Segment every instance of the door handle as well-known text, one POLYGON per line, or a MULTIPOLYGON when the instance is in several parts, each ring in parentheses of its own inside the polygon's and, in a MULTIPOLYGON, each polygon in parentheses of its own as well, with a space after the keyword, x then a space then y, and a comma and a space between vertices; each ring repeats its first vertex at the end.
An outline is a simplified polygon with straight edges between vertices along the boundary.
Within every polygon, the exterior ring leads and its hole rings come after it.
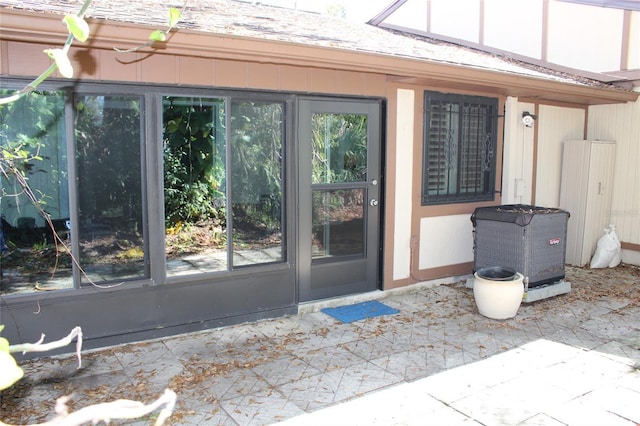
POLYGON ((378 200, 374 198, 370 200, 369 203, 370 206, 374 207, 378 205, 378 200))

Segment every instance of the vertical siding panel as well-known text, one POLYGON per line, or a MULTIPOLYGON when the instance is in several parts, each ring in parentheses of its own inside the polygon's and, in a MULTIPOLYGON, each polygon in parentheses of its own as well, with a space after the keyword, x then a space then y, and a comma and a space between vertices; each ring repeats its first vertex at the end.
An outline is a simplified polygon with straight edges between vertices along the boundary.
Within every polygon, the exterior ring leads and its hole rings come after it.
POLYGON ((514 204, 522 201, 520 196, 516 200, 516 180, 522 178, 521 161, 518 164, 518 153, 522 150, 520 141, 523 139, 518 137, 519 131, 519 126, 521 126, 521 108, 516 97, 507 97, 505 104, 505 115, 503 139, 503 163, 501 189, 501 199, 503 204, 514 204))
MULTIPOLYGON (((35 44, 9 41, 8 44, 8 52, 7 57, 12 58, 7 64, 8 74, 14 76, 36 76, 40 71, 48 68, 52 61, 43 51, 46 47, 39 44, 35 44)), ((56 71, 55 75, 59 77, 59 75, 56 71)))
POLYGON ((560 195, 562 160, 563 142, 567 140, 583 139, 585 114, 585 109, 540 105, 539 110, 537 146, 536 189, 535 204, 547 207, 555 207, 559 205, 560 195))
POLYGON ((207 58, 185 57, 178 57, 178 80, 180 84, 193 85, 198 85, 211 86, 214 82, 213 60, 207 58))
POLYGON ((133 82, 138 81, 139 56, 135 53, 119 53, 113 50, 100 50, 97 56, 97 77, 93 77, 105 81, 124 81, 133 82))
POLYGON ((393 166, 395 173, 394 201, 389 203, 394 206, 393 243, 393 280, 397 280, 410 278, 411 273, 412 221, 408 218, 412 218, 412 208, 414 148, 415 137, 414 130, 414 114, 417 104, 415 90, 397 89, 396 102, 396 115, 394 119, 396 123, 395 134, 395 162, 393 166))
POLYGON ((249 74, 248 63, 236 61, 222 60, 216 60, 214 66, 214 81, 216 86, 225 87, 240 87, 242 88, 249 87, 249 74))
POLYGON ((528 204, 532 203, 534 185, 533 178, 534 129, 526 127, 522 124, 522 112, 527 111, 531 112, 535 111, 535 104, 518 102, 516 98, 508 98, 506 105, 505 130, 504 136, 502 182, 502 202, 508 204, 528 204), (520 180, 522 185, 519 193, 517 190, 520 180))
POLYGON ((370 96, 378 96, 382 97, 386 96, 386 86, 387 82, 386 80, 386 76, 381 74, 365 74, 364 79, 365 89, 365 93, 370 96))
POLYGON ((609 140, 616 141, 616 158, 614 170, 613 194, 612 201, 610 222, 617 226, 619 235, 625 233, 627 230, 624 218, 622 213, 625 209, 624 202, 624 192, 621 193, 620 188, 625 179, 625 172, 623 169, 627 167, 625 159, 625 153, 626 149, 621 125, 626 120, 620 115, 625 112, 615 104, 608 107, 607 133, 609 140))
POLYGON ((365 95, 365 83, 363 74, 354 72, 344 71, 339 71, 337 75, 338 79, 338 89, 339 93, 344 94, 365 95))
POLYGON ((633 170, 629 161, 632 154, 632 144, 630 143, 630 121, 628 117, 628 112, 624 105, 616 105, 616 118, 615 123, 619 141, 616 158, 615 177, 615 183, 617 188, 614 188, 614 195, 617 197, 612 204, 612 217, 611 222, 620 228, 622 235, 618 236, 627 242, 632 235, 632 224, 628 213, 631 209, 633 197, 631 192, 627 193, 625 189, 625 182, 632 182, 633 170))
POLYGON ((272 64, 267 64, 251 63, 249 66, 249 81, 250 87, 267 90, 276 90, 280 88, 279 72, 277 66, 272 64))
POLYGON ((141 81, 148 83, 178 83, 177 70, 177 59, 175 56, 154 54, 147 57, 140 61, 140 75, 141 81))
POLYGON ((337 81, 336 71, 332 70, 320 69, 311 69, 311 90, 315 92, 330 93, 337 93, 338 86, 337 81))
POLYGON ((8 42, 6 41, 0 41, 0 74, 5 75, 9 74, 8 65, 8 42))
POLYGON ((310 74, 309 69, 300 67, 284 65, 279 67, 280 73, 281 88, 284 90, 297 91, 310 91, 310 74))
POLYGON ((640 161, 640 99, 634 103, 592 106, 589 111, 588 139, 611 140, 616 141, 616 159, 615 163, 613 196, 611 212, 611 222, 616 225, 618 235, 622 241, 635 244, 640 244, 640 173, 638 165, 640 161))
POLYGON ((625 241, 629 241, 632 236, 632 223, 630 215, 633 196, 633 191, 626 192, 634 185, 632 178, 637 165, 632 167, 632 163, 629 161, 632 155, 632 145, 630 137, 630 111, 627 105, 615 105, 615 117, 611 117, 611 122, 614 123, 615 135, 618 147, 616 157, 614 199, 612 206, 612 223, 616 225, 619 229, 620 238, 625 241))
POLYGON ((74 77, 76 78, 99 79, 99 70, 101 66, 100 62, 99 51, 88 48, 76 48, 71 50, 69 56, 70 61, 74 70, 74 77))
POLYGON ((630 103, 630 110, 627 116, 630 124, 628 128, 629 133, 628 138, 630 149, 628 160, 630 175, 629 179, 630 185, 634 187, 629 193, 629 205, 630 213, 629 217, 630 225, 630 235, 627 241, 640 244, 640 150, 640 99, 634 103, 630 103))

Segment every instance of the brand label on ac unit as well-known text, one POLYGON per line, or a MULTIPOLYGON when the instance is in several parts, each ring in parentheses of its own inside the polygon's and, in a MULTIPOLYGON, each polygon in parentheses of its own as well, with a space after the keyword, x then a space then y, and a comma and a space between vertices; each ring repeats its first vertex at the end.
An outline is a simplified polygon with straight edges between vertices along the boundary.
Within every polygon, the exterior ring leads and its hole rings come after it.
POLYGON ((561 239, 559 238, 554 238, 549 240, 549 245, 556 245, 560 244, 561 239))

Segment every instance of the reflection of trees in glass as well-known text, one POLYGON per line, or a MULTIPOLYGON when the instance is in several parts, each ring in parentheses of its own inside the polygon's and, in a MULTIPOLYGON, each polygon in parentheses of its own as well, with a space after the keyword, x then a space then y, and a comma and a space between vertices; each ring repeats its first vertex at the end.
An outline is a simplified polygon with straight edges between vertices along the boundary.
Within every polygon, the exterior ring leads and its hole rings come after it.
MULTIPOLYGON (((367 116, 362 114, 313 114, 312 119, 312 142, 313 146, 312 169, 312 185, 362 182, 367 180, 367 116)), ((312 245, 314 257, 361 254, 363 245, 363 189, 343 190, 326 190, 319 187, 313 190, 313 211, 312 215, 313 233, 312 245)))
POLYGON ((364 189, 333 190, 315 190, 312 194, 313 215, 312 220, 312 245, 314 258, 326 256, 350 255, 363 253, 364 247, 364 189))
MULTIPOLYGON (((225 188, 229 178, 233 217, 233 239, 238 243, 236 248, 272 247, 280 244, 281 236, 283 109, 283 103, 237 101, 224 99, 165 97, 163 108, 165 212, 166 222, 166 248, 168 257, 176 259, 186 253, 218 253, 228 247, 226 243, 227 229, 231 218, 227 216, 227 196, 225 188), (229 130, 225 125, 227 120, 232 124, 229 130), (227 134, 230 138, 230 146, 226 146, 227 134), (227 167, 227 148, 230 162, 227 167)), ((209 265, 211 270, 226 267, 225 260, 214 256, 216 263, 209 265)), ((238 264, 260 263, 268 260, 252 258, 237 259, 238 264)))
POLYGON ((367 116, 358 114, 314 114, 312 124, 313 144, 312 183, 362 182, 366 180, 367 154, 367 116))
POLYGON ((13 292, 34 291, 35 283, 45 285, 55 271, 58 280, 71 275, 69 257, 58 256, 53 241, 53 233, 36 208, 23 192, 23 188, 16 179, 23 175, 40 206, 49 213, 57 233, 64 236, 64 218, 68 217, 67 167, 64 120, 64 94, 57 92, 34 92, 12 103, 0 105, 0 138, 2 169, 9 173, 1 175, 2 191, 0 202, 2 224, 0 231, 3 252, 2 267, 4 273, 0 282, 0 292, 4 294, 13 292), (12 173, 8 168, 15 168, 12 173))
POLYGON ((140 219, 142 215, 140 143, 141 139, 140 118, 140 98, 94 96, 81 96, 76 99, 76 159, 79 190, 78 202, 81 221, 90 221, 95 219, 116 217, 136 225, 141 230, 140 219))
POLYGON ((258 226, 266 226, 272 229, 281 229, 282 179, 282 163, 283 106, 281 103, 233 102, 232 107, 231 127, 232 191, 232 198, 234 209, 234 226, 243 223, 258 226))
MULTIPOLYGON (((37 195, 42 206, 56 219, 67 213, 66 198, 66 152, 64 148, 64 94, 49 92, 34 92, 29 96, 12 103, 0 105, 0 144, 3 150, 2 156, 3 168, 12 164, 18 171, 26 176, 33 191, 37 195)), ((39 223, 43 221, 26 197, 15 197, 21 190, 14 180, 2 175, 3 200, 2 213, 4 218, 15 225, 19 216, 31 216, 39 223)), ((0 91, 0 95, 8 92, 0 91)))
POLYGON ((225 115, 224 100, 218 99, 188 98, 165 98, 163 113, 165 212, 167 227, 181 222, 192 223, 202 220, 214 219, 224 226, 226 205, 225 198, 225 115))
POLYGON ((95 282, 140 277, 145 275, 143 231, 141 133, 140 98, 136 96, 77 96, 75 100, 75 128, 78 213, 78 223, 71 229, 78 232, 80 263, 88 278, 95 282))

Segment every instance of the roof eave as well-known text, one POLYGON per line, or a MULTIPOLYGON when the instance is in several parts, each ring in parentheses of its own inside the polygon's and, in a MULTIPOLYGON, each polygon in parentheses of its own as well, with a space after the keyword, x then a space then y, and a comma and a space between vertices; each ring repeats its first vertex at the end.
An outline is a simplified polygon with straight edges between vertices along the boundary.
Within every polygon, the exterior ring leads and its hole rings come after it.
MULTIPOLYGON (((197 56, 231 60, 256 62, 383 74, 396 81, 440 87, 453 87, 551 102, 566 102, 585 105, 616 103, 635 101, 640 93, 605 87, 598 87, 519 74, 415 58, 400 57, 376 53, 253 38, 182 29, 171 33, 168 42, 152 52, 164 54, 197 56)), ((67 34, 59 15, 17 11, 5 9, 0 24, 0 39, 45 43, 63 43, 67 34)), ((92 33, 88 46, 103 49, 111 49, 115 46, 124 48, 132 47, 149 36, 150 27, 122 22, 89 20, 92 33)))

